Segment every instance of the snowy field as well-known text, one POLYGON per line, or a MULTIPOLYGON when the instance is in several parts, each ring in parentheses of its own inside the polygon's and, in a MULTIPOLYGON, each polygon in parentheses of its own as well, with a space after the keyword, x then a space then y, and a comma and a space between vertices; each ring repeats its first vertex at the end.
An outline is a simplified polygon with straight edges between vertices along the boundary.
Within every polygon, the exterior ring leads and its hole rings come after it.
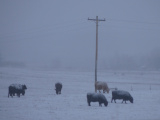
POLYGON ((89 72, 71 71, 64 70, 64 71, 39 70, 14 68, 0 68, 0 120, 160 120, 160 72, 142 72, 113 71, 115 72, 107 71, 98 71, 98 81, 107 81, 110 88, 114 88, 116 87, 121 90, 125 90, 130 92, 134 99, 134 103, 133 104, 128 101, 126 105, 121 103, 122 100, 117 100, 117 103, 111 103, 111 92, 108 94, 104 94, 109 102, 107 107, 102 106, 100 108, 98 103, 91 103, 91 106, 88 106, 86 96, 87 92, 94 92, 94 71, 89 72), (7 96, 8 92, 8 86, 13 83, 26 84, 27 88, 25 96, 21 96, 19 99, 16 95, 12 98, 7 96), (59 81, 63 84, 62 93, 61 95, 55 95, 54 84, 59 81))

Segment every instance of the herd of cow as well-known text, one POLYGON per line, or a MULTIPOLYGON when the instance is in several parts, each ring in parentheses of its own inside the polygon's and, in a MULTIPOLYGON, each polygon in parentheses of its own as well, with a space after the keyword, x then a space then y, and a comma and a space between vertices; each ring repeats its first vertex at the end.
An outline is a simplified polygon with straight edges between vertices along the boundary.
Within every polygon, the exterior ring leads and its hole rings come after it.
MULTIPOLYGON (((108 102, 106 98, 103 94, 102 95, 100 90, 103 90, 103 93, 107 92, 108 94, 110 90, 108 87, 107 83, 105 82, 98 81, 96 82, 95 83, 95 87, 96 93, 87 93, 87 98, 88 106, 91 106, 91 102, 98 102, 100 107, 103 103, 105 107, 106 106, 108 105, 108 102), (99 93, 97 93, 97 90, 99 90, 99 93)), ((116 99, 122 99, 122 104, 125 101, 126 104, 126 101, 131 101, 129 102, 133 103, 133 97, 131 96, 129 92, 121 90, 116 90, 112 91, 112 96, 111 103, 112 103, 113 99, 116 104, 116 99)), ((24 95, 25 95, 25 90, 27 89, 26 85, 16 84, 11 84, 8 89, 8 97, 11 96, 11 97, 15 96, 16 93, 19 98, 21 94, 24 95)), ((62 83, 59 82, 55 84, 55 90, 57 95, 60 94, 61 94, 62 87, 62 83)))

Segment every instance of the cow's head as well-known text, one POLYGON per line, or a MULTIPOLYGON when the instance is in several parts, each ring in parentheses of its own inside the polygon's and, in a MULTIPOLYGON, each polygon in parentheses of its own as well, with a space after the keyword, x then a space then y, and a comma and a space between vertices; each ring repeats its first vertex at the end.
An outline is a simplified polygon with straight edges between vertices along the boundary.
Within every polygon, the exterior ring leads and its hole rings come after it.
POLYGON ((105 103, 104 101, 104 105, 107 106, 108 104, 107 100, 105 103))
POLYGON ((22 85, 22 89, 24 90, 27 89, 26 85, 22 85))
POLYGON ((60 90, 56 88, 55 91, 56 89, 56 94, 61 94, 61 90, 60 90))
POLYGON ((110 90, 110 89, 105 90, 107 91, 108 94, 110 90))
POLYGON ((129 101, 132 103, 133 103, 133 96, 132 98, 131 96, 129 101))

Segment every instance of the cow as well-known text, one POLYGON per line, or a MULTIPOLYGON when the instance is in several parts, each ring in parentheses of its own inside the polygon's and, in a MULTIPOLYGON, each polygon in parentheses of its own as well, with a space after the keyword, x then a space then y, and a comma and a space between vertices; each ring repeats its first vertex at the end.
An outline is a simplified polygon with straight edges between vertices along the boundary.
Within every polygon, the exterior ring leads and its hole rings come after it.
POLYGON ((58 82, 56 83, 55 84, 55 88, 57 96, 59 94, 61 94, 62 84, 63 83, 58 82))
POLYGON ((91 104, 89 103, 94 102, 99 102, 99 106, 102 106, 102 102, 106 107, 108 104, 108 102, 106 98, 103 94, 99 93, 87 93, 87 98, 88 106, 91 106, 91 104))
POLYGON ((133 103, 133 98, 130 94, 129 92, 121 90, 114 90, 116 91, 112 91, 112 95, 111 104, 113 100, 114 100, 116 104, 116 99, 123 99, 122 102, 122 104, 124 100, 126 104, 126 101, 131 101, 129 102, 133 103))
POLYGON ((11 97, 15 96, 16 93, 19 98, 20 96, 20 94, 25 95, 25 90, 27 89, 26 85, 16 84, 11 84, 8 88, 8 97, 11 96, 11 97))
POLYGON ((98 89, 100 94, 100 90, 103 90, 103 93, 107 92, 108 94, 110 89, 109 90, 108 86, 106 82, 99 81, 96 81, 95 84, 95 88, 96 94, 98 89))

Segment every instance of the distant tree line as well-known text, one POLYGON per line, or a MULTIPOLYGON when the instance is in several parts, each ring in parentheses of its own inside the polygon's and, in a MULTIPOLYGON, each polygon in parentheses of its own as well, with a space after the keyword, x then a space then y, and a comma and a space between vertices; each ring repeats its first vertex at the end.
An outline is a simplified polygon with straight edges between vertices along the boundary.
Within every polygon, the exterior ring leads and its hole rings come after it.
POLYGON ((160 51, 152 51, 150 55, 135 57, 127 55, 122 55, 114 56, 114 57, 103 60, 100 60, 99 62, 99 66, 101 70, 101 68, 104 69, 121 70, 151 70, 160 71, 160 51))

